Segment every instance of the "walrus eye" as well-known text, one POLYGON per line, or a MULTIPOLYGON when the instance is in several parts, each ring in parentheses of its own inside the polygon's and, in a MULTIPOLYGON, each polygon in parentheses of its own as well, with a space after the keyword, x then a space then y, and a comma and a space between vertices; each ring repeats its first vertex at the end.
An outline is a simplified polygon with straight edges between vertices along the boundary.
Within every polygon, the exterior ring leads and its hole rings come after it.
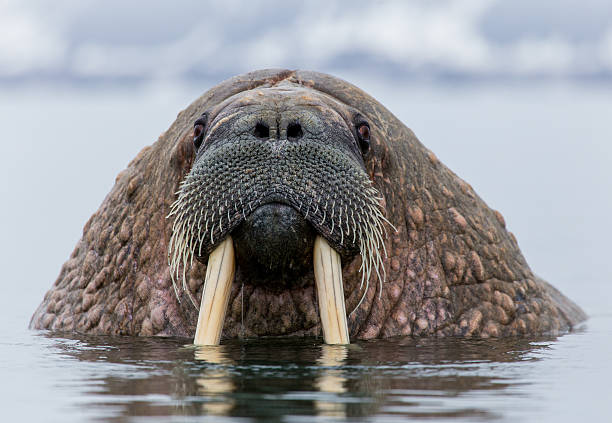
POLYGON ((203 116, 197 120, 194 124, 194 128, 193 133, 194 138, 193 141, 196 149, 198 149, 201 145, 203 141, 204 136, 203 138, 206 122, 206 116, 203 116))
POLYGON ((357 128, 358 138, 359 145, 362 152, 362 154, 366 154, 370 147, 370 130, 369 126, 366 121, 358 124, 357 128))
POLYGON ((201 137, 204 131, 204 126, 200 124, 198 124, 194 126, 194 142, 196 143, 196 147, 200 147, 199 146, 201 143, 201 137))

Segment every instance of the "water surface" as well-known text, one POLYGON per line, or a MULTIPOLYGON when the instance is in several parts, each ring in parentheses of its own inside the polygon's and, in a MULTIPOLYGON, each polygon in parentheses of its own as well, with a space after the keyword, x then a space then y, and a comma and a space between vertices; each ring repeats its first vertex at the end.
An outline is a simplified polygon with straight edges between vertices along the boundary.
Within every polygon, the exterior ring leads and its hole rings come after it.
POLYGON ((10 351, 0 362, 4 378, 2 397, 8 409, 27 421, 241 421, 327 421, 340 419, 387 422, 412 420, 445 421, 572 421, 579 418, 606 422, 612 408, 609 401, 611 315, 591 318, 589 328, 558 338, 547 337, 491 340, 401 338, 355 343, 347 347, 323 345, 318 338, 274 338, 255 340, 229 341, 218 347, 194 347, 185 339, 168 339, 64 335, 15 330, 2 346, 3 352, 10 351))

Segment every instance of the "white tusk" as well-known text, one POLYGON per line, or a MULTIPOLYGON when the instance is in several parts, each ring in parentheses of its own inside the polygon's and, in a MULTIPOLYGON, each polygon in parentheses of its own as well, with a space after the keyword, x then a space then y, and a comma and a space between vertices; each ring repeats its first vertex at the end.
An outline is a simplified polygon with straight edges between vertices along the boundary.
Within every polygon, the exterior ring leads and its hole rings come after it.
POLYGON ((315 279, 317 288, 319 307, 324 340, 328 344, 350 344, 345 307, 345 303, 342 279, 342 273, 340 256, 328 243, 323 237, 317 236, 315 242, 313 255, 315 279))
POLYGON ((197 326, 194 340, 194 344, 199 345, 218 345, 220 340, 223 325, 228 305, 230 292, 235 270, 235 258, 232 238, 229 236, 214 249, 209 256, 206 277, 201 302, 197 326))

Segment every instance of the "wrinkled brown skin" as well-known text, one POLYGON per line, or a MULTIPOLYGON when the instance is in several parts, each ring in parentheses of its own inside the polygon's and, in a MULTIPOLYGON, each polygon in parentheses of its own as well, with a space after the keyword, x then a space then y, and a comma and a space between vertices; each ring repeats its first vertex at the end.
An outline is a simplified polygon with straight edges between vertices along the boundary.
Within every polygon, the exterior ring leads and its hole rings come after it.
MULTIPOLYGON (((193 123, 205 110, 242 91, 292 83, 325 93, 359 110, 371 125, 372 147, 364 162, 374 185, 382 194, 387 217, 398 229, 397 234, 390 230, 385 244, 389 255, 385 262, 387 278, 381 293, 374 277, 363 305, 348 319, 351 340, 403 335, 422 336, 469 336, 494 337, 533 334, 557 334, 570 330, 586 317, 582 310, 550 285, 533 274, 519 250, 515 237, 506 230, 503 215, 489 208, 468 185, 445 166, 417 140, 414 134, 385 108, 361 90, 333 76, 313 72, 277 70, 263 70, 235 77, 214 87, 181 112, 168 130, 151 146, 145 147, 118 177, 115 186, 83 229, 83 236, 31 320, 31 328, 96 334, 194 337, 197 313, 184 294, 180 304, 174 295, 167 258, 172 221, 166 219, 180 182, 192 166, 195 153, 192 141, 193 123)), ((295 289, 276 292, 248 283, 248 276, 237 270, 223 333, 225 337, 276 335, 321 335, 311 271, 295 289)), ((359 302, 360 256, 342 265, 348 311, 359 302)), ((206 266, 196 262, 188 274, 189 285, 199 301, 206 266)))

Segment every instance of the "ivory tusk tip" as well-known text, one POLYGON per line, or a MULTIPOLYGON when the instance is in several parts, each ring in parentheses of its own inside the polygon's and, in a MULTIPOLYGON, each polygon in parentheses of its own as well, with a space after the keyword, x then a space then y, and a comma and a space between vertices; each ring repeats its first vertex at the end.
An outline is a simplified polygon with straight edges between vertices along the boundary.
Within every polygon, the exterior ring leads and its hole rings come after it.
POLYGON ((228 306, 230 292, 235 270, 235 258, 232 238, 229 236, 224 240, 211 252, 208 261, 207 271, 203 291, 194 341, 195 345, 218 345, 220 340, 226 313, 228 306))
POLYGON ((327 344, 343 344, 345 345, 350 343, 345 305, 344 293, 342 279, 342 272, 340 255, 329 244, 323 237, 317 236, 315 242, 313 255, 315 279, 322 327, 324 340, 327 344))

